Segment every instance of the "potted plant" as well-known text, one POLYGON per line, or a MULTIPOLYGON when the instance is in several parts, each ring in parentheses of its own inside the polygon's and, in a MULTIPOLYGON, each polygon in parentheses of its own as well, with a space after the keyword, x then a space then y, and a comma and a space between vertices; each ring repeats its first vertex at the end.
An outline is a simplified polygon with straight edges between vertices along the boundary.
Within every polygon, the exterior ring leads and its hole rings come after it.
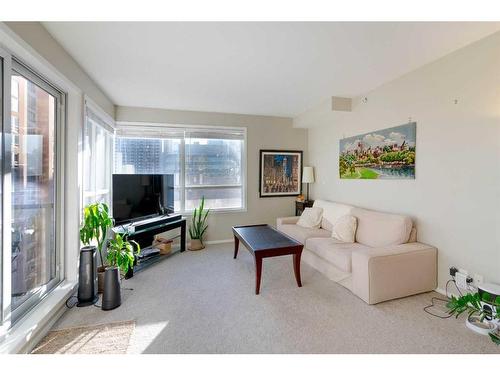
POLYGON ((477 293, 472 294, 468 293, 456 298, 453 295, 447 305, 450 314, 455 315, 457 319, 462 314, 467 312, 468 316, 466 322, 467 327, 474 331, 485 335, 489 335, 492 340, 495 344, 500 345, 500 336, 497 325, 493 320, 500 320, 500 295, 495 298, 486 292, 481 294, 477 293), (491 310, 490 305, 495 307, 496 313, 491 310))
POLYGON ((82 227, 80 229, 80 239, 83 244, 87 246, 97 243, 97 248, 100 259, 100 265, 97 270, 98 272, 98 290, 101 294, 103 290, 105 266, 103 256, 103 252, 106 240, 108 230, 113 226, 113 220, 109 213, 109 207, 104 203, 94 203, 84 207, 84 218, 82 227))
POLYGON ((120 274, 120 270, 124 275, 134 264, 135 259, 134 254, 134 246, 136 249, 137 253, 140 253, 140 247, 138 243, 132 240, 128 241, 126 238, 119 234, 115 234, 115 238, 108 241, 108 252, 107 257, 108 265, 106 268, 104 278, 104 288, 102 302, 102 310, 111 310, 121 305, 120 274))
POLYGON ((206 223, 208 215, 210 211, 209 209, 205 210, 204 207, 204 203, 205 199, 202 197, 199 207, 194 209, 191 224, 189 228, 189 232, 191 240, 189 250, 200 250, 205 247, 203 243, 203 237, 208 227, 206 223))

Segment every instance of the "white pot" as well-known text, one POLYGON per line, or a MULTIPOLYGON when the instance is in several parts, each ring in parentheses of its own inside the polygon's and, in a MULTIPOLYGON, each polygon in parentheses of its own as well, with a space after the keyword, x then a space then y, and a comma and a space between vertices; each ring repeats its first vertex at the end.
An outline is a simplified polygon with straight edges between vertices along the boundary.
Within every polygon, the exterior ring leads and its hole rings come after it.
POLYGON ((489 321, 485 319, 481 322, 478 316, 470 316, 466 321, 466 326, 473 331, 482 335, 486 335, 486 336, 493 332, 498 328, 495 322, 489 321))

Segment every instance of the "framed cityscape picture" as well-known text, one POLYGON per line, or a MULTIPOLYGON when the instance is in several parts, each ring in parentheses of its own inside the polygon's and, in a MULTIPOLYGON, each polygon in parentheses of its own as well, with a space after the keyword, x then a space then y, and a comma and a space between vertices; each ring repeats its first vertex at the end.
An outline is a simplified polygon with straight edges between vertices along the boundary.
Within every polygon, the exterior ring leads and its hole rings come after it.
POLYGON ((295 196, 301 194, 301 187, 302 159, 303 151, 297 151, 265 150, 260 150, 260 170, 259 187, 260 197, 272 197, 295 196))

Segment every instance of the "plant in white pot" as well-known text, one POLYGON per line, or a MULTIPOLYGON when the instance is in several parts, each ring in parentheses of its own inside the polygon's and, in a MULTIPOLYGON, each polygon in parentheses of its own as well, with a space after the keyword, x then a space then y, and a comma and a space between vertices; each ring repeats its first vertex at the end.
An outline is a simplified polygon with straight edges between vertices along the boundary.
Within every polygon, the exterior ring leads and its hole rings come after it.
POLYGON ((96 243, 101 265, 97 268, 98 274, 98 290, 101 294, 103 290, 104 280, 105 265, 103 257, 103 252, 108 231, 113 225, 113 219, 109 214, 109 207, 104 203, 97 202, 86 206, 84 209, 83 225, 80 229, 80 240, 86 247, 96 243))
POLYGON ((500 345, 500 337, 499 328, 495 322, 496 321, 500 321, 500 296, 495 297, 487 293, 480 294, 478 293, 469 293, 456 297, 452 296, 447 305, 450 314, 455 315, 457 319, 461 314, 466 313, 468 314, 466 325, 474 331, 486 335, 488 335, 495 344, 500 345), (493 310, 489 307, 485 306, 493 306, 495 310, 493 310))
POLYGON ((123 238, 120 234, 116 234, 114 239, 109 240, 107 257, 108 265, 105 270, 104 283, 104 288, 102 302, 102 310, 111 310, 121 305, 120 275, 120 271, 125 275, 129 269, 133 267, 135 259, 134 252, 134 246, 137 253, 140 253, 140 247, 138 243, 132 240, 128 241, 124 236, 123 238))
POLYGON ((189 232, 191 240, 190 243, 189 250, 200 250, 205 247, 203 243, 203 237, 208 227, 207 220, 208 215, 210 211, 209 209, 204 209, 205 200, 203 195, 199 207, 194 209, 190 227, 189 228, 189 232))

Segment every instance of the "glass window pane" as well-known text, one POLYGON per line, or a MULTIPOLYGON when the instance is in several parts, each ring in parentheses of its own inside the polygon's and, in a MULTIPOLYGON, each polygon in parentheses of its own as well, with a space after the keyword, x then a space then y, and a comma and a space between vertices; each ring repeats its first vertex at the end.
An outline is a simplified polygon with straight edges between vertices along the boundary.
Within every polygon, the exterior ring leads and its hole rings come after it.
POLYGON ((97 122, 87 116, 85 123, 84 135, 83 188, 83 206, 97 202, 102 202, 110 204, 111 193, 110 180, 111 180, 112 168, 111 154, 112 134, 106 130, 97 122))
POLYGON ((13 137, 11 146, 12 156, 11 164, 12 188, 12 310, 16 309, 27 299, 56 277, 55 222, 55 129, 56 100, 53 96, 22 76, 13 74, 12 79, 13 95, 17 96, 18 106, 12 108, 11 116, 13 129, 17 127, 17 135, 13 137))
POLYGON ((181 139, 140 138, 116 137, 115 142, 114 165, 115 163, 114 173, 129 174, 174 174, 174 183, 176 187, 174 195, 174 207, 176 211, 180 211, 180 196, 179 192, 180 176, 180 151, 181 139))
POLYGON ((234 209, 242 207, 243 196, 241 187, 234 188, 186 188, 186 202, 185 206, 186 210, 192 210, 199 206, 202 197, 205 196, 205 207, 211 209, 234 208, 234 209))
POLYGON ((107 137, 107 133, 101 126, 96 126, 95 149, 95 173, 96 177, 95 186, 96 191, 107 189, 107 173, 110 173, 106 168, 106 162, 107 158, 106 151, 107 153, 106 145, 107 137))
MULTIPOLYGON (((4 305, 3 292, 3 271, 4 267, 3 262, 3 226, 4 224, 3 219, 0 222, 0 326, 2 325, 4 318, 3 309, 4 305)), ((0 119, 0 125, 3 130, 4 127, 4 119, 3 112, 4 114, 3 101, 4 73, 4 61, 2 57, 0 57, 0 87, 3 91, 0 91, 0 113, 2 116, 0 119)), ((0 135, 0 163, 3 163, 4 157, 4 152, 3 148, 4 140, 4 136, 3 131, 0 135)), ((3 204, 4 200, 3 189, 3 180, 0 184, 0 212, 4 213, 3 212, 3 204)), ((2 179, 4 177, 2 172, 2 179)))
POLYGON ((242 180, 241 159, 243 143, 241 140, 211 139, 193 138, 186 138, 186 186, 219 185, 236 185, 241 184, 242 180))
POLYGON ((92 122, 87 119, 84 129, 84 134, 83 145, 84 143, 83 152, 83 164, 84 162, 83 171, 83 185, 84 193, 90 192, 94 190, 93 184, 94 178, 92 178, 92 174, 94 170, 92 163, 93 157, 93 148, 92 135, 94 127, 92 122))

